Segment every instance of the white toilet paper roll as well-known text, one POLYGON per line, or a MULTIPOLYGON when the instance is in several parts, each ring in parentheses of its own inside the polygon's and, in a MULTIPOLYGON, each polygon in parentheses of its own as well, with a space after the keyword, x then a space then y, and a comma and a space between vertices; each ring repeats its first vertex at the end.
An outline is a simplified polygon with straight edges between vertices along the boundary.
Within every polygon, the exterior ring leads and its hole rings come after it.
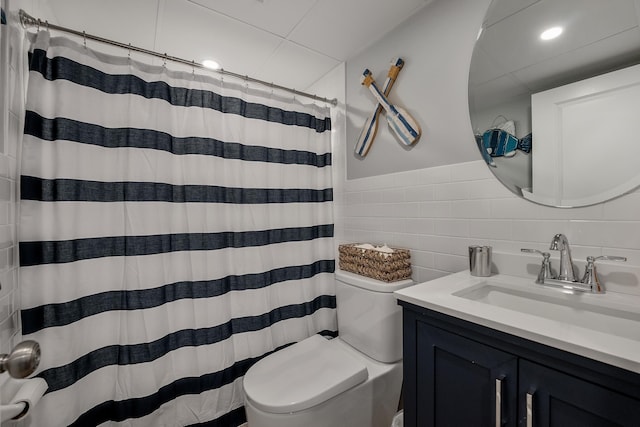
POLYGON ((11 401, 12 404, 15 404, 24 402, 27 405, 24 411, 13 419, 16 420, 22 419, 29 415, 33 408, 40 400, 48 388, 48 385, 44 379, 40 378, 33 378, 25 381, 11 401))

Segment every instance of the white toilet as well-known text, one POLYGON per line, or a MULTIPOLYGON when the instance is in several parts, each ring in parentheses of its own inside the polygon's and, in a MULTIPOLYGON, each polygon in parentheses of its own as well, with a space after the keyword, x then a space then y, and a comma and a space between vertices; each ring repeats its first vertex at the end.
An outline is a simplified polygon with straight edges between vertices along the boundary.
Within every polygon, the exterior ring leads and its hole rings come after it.
POLYGON ((392 292, 414 284, 411 280, 387 283, 337 270, 335 276, 339 337, 331 340, 315 335, 266 357, 250 368, 244 377, 245 405, 249 427, 389 427, 397 409, 402 381, 402 314, 392 292))

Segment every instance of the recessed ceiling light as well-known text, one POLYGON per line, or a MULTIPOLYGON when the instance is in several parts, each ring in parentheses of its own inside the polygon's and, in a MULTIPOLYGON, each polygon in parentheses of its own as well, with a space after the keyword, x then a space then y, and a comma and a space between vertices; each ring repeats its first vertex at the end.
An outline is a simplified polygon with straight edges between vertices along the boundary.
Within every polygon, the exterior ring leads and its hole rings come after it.
POLYGON ((221 67, 219 63, 213 60, 204 60, 203 62, 202 60, 202 65, 207 68, 211 69, 216 70, 220 69, 221 67))
POLYGON ((553 27, 544 31, 540 34, 540 38, 543 40, 550 40, 555 38, 562 34, 564 28, 560 27, 553 27))

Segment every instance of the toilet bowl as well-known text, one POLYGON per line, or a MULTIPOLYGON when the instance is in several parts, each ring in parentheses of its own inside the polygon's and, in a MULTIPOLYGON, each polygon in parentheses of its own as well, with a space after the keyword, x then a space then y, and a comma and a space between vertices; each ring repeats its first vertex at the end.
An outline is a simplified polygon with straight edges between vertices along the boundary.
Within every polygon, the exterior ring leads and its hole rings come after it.
POLYGON ((331 339, 315 335, 263 358, 248 370, 243 380, 248 427, 389 427, 397 409, 402 381, 402 366, 401 313, 392 292, 414 284, 409 280, 387 283, 339 271, 335 274, 339 337, 331 339))

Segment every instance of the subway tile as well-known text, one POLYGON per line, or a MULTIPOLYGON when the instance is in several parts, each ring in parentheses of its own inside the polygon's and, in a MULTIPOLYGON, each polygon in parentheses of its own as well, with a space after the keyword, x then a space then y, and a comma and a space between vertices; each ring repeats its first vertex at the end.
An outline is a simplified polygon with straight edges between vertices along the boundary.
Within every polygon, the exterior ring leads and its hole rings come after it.
POLYGON ((6 248, 4 249, 0 249, 0 271, 8 268, 11 267, 10 262, 10 253, 12 252, 12 248, 6 248))
POLYGON ((382 228, 386 230, 397 233, 404 233, 408 232, 406 222, 407 220, 403 218, 386 218, 381 225, 382 228))
POLYGON ((463 218, 474 219, 491 218, 491 211, 490 202, 487 200, 463 200, 459 201, 451 201, 451 217, 456 218, 463 218))
POLYGON ((569 221, 551 221, 529 220, 514 220, 512 228, 512 240, 532 242, 546 242, 550 243, 554 235, 559 233, 568 234, 570 230, 569 221))
POLYGON ((468 258, 464 256, 460 256, 445 254, 434 254, 434 265, 437 270, 446 271, 453 273, 457 272, 462 271, 468 268, 468 258))
POLYGON ((344 195, 344 199, 345 205, 351 205, 362 204, 362 199, 363 197, 361 192, 345 192, 344 195))
POLYGON ((484 161, 480 160, 481 161, 476 161, 451 165, 451 182, 460 181, 471 181, 494 178, 492 174, 484 161))
POLYGON ((10 269, 4 271, 0 273, 0 298, 1 298, 10 293, 16 288, 17 269, 10 269))
POLYGON ((454 240, 449 237, 441 236, 432 235, 434 236, 419 236, 416 247, 417 249, 436 253, 451 253, 454 240))
POLYGON ((393 174, 392 178, 394 183, 394 187, 401 188, 412 187, 416 185, 425 183, 424 170, 414 170, 412 171, 407 171, 393 174))
POLYGON ((469 237, 469 222, 462 220, 436 219, 434 221, 434 234, 437 235, 455 237, 469 237))
POLYGON ((14 234, 12 225, 0 225, 0 249, 7 248, 13 246, 14 242, 13 240, 14 234))
POLYGON ((0 323, 0 342, 2 342, 3 348, 7 348, 11 346, 11 339, 13 335, 17 332, 17 315, 15 314, 10 316, 4 321, 0 323))
POLYGON ((434 185, 419 185, 421 186, 405 188, 404 193, 405 201, 410 202, 414 202, 429 201, 434 200, 435 194, 434 185))
POLYGON ((409 218, 404 220, 404 232, 412 234, 425 235, 430 235, 434 234, 434 220, 429 218, 409 218))
POLYGON ((416 283, 421 283, 428 282, 445 276, 451 273, 446 271, 442 271, 434 269, 429 269, 418 267, 413 270, 413 278, 416 283))
POLYGON ((469 184, 465 182, 458 182, 454 183, 448 183, 440 184, 435 186, 435 200, 449 201, 452 200, 464 200, 468 199, 469 195, 469 184))
POLYGON ((10 211, 12 210, 13 206, 14 205, 9 202, 0 202, 0 225, 4 225, 9 224, 11 223, 12 217, 10 211))
POLYGON ((382 201, 381 196, 379 191, 367 191, 362 193, 362 203, 366 204, 379 203, 382 201))
POLYGON ((640 249, 640 221, 629 222, 581 221, 571 221, 568 236, 573 244, 581 245, 615 247, 626 249, 640 249))
MULTIPOLYGON (((12 177, 11 172, 11 168, 10 159, 9 157, 4 155, 0 155, 0 175, 1 177, 10 178, 12 177)), ((0 146, 0 150, 2 149, 0 146)))
POLYGON ((421 251, 415 250, 411 252, 411 260, 412 266, 414 265, 419 267, 426 268, 434 268, 434 254, 431 252, 421 251))
POLYGON ((421 203, 421 213, 423 217, 434 218, 449 218, 451 215, 451 202, 446 201, 432 201, 421 203))
POLYGON ((418 218, 423 217, 423 205, 420 203, 405 203, 399 204, 392 205, 395 213, 396 211, 396 216, 403 216, 407 218, 418 218))
POLYGON ((506 198, 516 198, 516 196, 503 185, 495 179, 491 178, 482 180, 474 181, 468 183, 468 191, 470 199, 483 199, 506 198))
POLYGON ((469 220, 469 237, 484 239, 491 239, 508 240, 512 239, 512 222, 508 220, 469 220))
MULTIPOLYGON (((549 251, 549 244, 554 234, 561 232, 567 235, 571 244, 573 259, 583 272, 585 256, 607 254, 629 257, 624 269, 616 273, 616 265, 604 264, 604 271, 611 271, 612 288, 619 292, 640 294, 640 190, 606 203, 577 209, 561 209, 542 206, 518 198, 493 178, 482 177, 483 171, 472 165, 463 165, 426 169, 395 174, 383 178, 394 182, 394 188, 382 188, 376 179, 361 180, 354 186, 357 190, 345 195, 343 238, 368 237, 411 249, 414 256, 414 279, 429 280, 467 267, 469 244, 488 244, 494 247, 494 256, 504 273, 525 276, 537 275, 542 257, 519 253, 521 247, 549 251), (364 203, 363 194, 367 192, 380 192, 380 199, 371 195, 366 196, 369 203, 364 203), (369 230, 355 229, 363 218, 369 230), (393 191, 402 191, 402 199, 393 191)), ((559 254, 552 252, 552 262, 557 266, 559 254)))
POLYGON ((12 188, 13 182, 8 179, 4 178, 0 178, 0 201, 4 201, 11 202, 12 200, 12 188))
POLYGON ((420 237, 414 234, 402 233, 394 233, 393 238, 389 240, 393 246, 406 249, 413 250, 417 249, 419 246, 419 241, 420 237))
POLYGON ((14 312, 13 297, 13 293, 9 293, 0 299, 0 323, 3 322, 10 317, 10 315, 14 312))
POLYGON ((5 144, 5 152, 9 157, 16 158, 18 145, 21 135, 20 125, 20 121, 16 115, 12 113, 8 114, 9 128, 8 138, 5 144))
POLYGON ((380 192, 380 198, 383 203, 395 203, 404 202, 405 200, 404 189, 391 189, 389 190, 384 190, 380 192))
POLYGON ((606 203, 603 207, 603 219, 608 221, 623 220, 640 220, 640 193, 634 192, 606 203))
POLYGON ((536 209, 536 206, 530 202, 517 198, 509 198, 507 199, 499 199, 491 200, 491 216, 496 219, 500 218, 509 219, 536 219, 539 217, 531 214, 532 209, 536 209))

